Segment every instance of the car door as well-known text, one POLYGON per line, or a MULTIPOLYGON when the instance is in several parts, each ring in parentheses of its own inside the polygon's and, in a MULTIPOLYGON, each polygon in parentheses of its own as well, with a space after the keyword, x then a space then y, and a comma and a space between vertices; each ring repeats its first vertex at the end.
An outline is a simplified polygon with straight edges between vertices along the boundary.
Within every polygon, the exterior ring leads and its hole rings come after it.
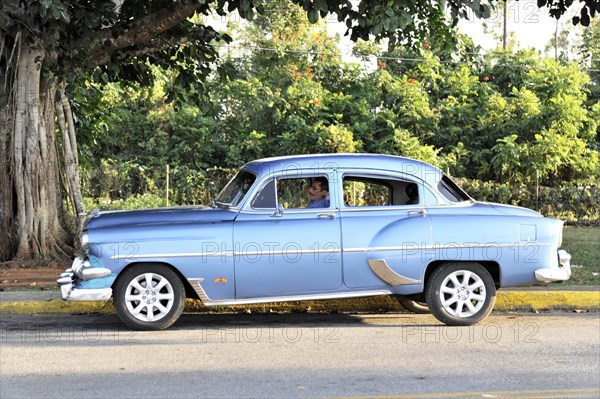
POLYGON ((308 208, 307 194, 301 186, 317 176, 325 177, 330 183, 334 181, 335 175, 333 170, 322 170, 316 171, 286 171, 280 174, 274 174, 260 183, 259 189, 253 199, 247 203, 234 222, 234 261, 236 285, 236 299, 249 298, 276 297, 323 293, 334 291, 342 287, 342 271, 339 209, 335 206, 335 200, 337 187, 334 183, 329 185, 329 207, 308 208))
POLYGON ((432 255, 432 245, 431 224, 425 204, 430 194, 418 180, 399 176, 391 176, 368 172, 349 171, 341 174, 339 189, 343 191, 344 202, 340 205, 340 215, 342 230, 344 284, 351 289, 374 289, 399 285, 412 285, 412 290, 417 292, 422 283, 424 270, 432 255), (372 266, 383 266, 383 278, 373 270, 372 266))

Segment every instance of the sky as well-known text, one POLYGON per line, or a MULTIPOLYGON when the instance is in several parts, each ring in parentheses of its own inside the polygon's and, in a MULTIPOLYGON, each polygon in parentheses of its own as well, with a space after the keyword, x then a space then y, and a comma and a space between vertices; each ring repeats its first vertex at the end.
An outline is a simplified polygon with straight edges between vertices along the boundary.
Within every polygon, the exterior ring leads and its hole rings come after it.
MULTIPOLYGON (((534 48, 545 56, 554 57, 554 50, 547 51, 546 47, 554 37, 557 24, 556 20, 550 16, 547 8, 538 8, 536 0, 524 0, 516 1, 509 1, 507 24, 509 35, 511 32, 516 43, 515 50, 519 49, 534 48)), ((490 18, 485 20, 478 19, 474 15, 468 20, 461 20, 458 25, 459 31, 473 38, 476 45, 480 45, 484 50, 492 50, 502 47, 501 37, 502 33, 503 7, 498 7, 492 13, 490 18), (494 35, 490 33, 484 33, 484 21, 500 38, 494 39, 494 35)), ((583 29, 582 25, 572 26, 572 17, 579 14, 581 5, 576 1, 566 15, 562 16, 558 22, 559 32, 566 29, 570 32, 569 41, 572 47, 580 42, 583 29)), ((336 18, 332 17, 327 20, 328 30, 331 35, 339 34, 341 38, 340 47, 345 58, 352 60, 351 52, 352 48, 352 43, 348 38, 343 36, 346 29, 345 25, 337 22, 336 18)), ((574 50, 570 55, 571 60, 576 56, 574 50)))
MULTIPOLYGON (((555 56, 553 50, 547 52, 546 48, 550 41, 553 40, 556 27, 556 20, 549 16, 547 7, 538 8, 536 0, 509 1, 508 9, 509 13, 507 23, 509 33, 513 34, 517 49, 534 48, 542 54, 551 57, 555 56)), ((502 7, 497 7, 492 13, 491 17, 485 21, 472 16, 469 20, 460 20, 458 27, 459 31, 473 38, 476 45, 480 45, 484 50, 491 50, 501 47, 501 39, 495 38, 493 34, 484 33, 484 21, 500 37, 502 33, 503 11, 502 7)), ((575 1, 567 13, 558 21, 559 31, 566 29, 570 30, 569 40, 572 45, 576 45, 580 40, 584 28, 579 25, 574 27, 571 22, 573 15, 578 15, 581 5, 575 1)), ((353 59, 351 53, 353 44, 345 34, 346 29, 345 24, 337 22, 336 16, 330 16, 326 21, 329 33, 332 37, 339 33, 341 40, 339 44, 344 58, 353 59)), ((224 19, 220 17, 209 18, 210 22, 218 29, 223 29, 228 21, 238 24, 243 21, 237 15, 224 19)), ((575 56, 573 52, 571 59, 575 56)))
MULTIPOLYGON (((518 43, 517 48, 534 48, 543 53, 549 41, 553 39, 556 27, 556 20, 550 16, 546 7, 538 8, 536 0, 509 1, 507 24, 509 32, 513 32, 515 38, 518 43)), ((498 40, 494 40, 492 35, 484 33, 482 21, 473 17, 469 20, 462 20, 458 26, 461 32, 470 36, 474 39, 475 43, 480 45, 487 50, 494 49, 499 44, 498 40)), ((569 37, 572 44, 580 40, 583 27, 579 26, 573 26, 571 21, 573 16, 578 14, 581 6, 576 1, 569 10, 558 22, 560 31, 566 28, 571 32, 569 37)), ((498 34, 502 33, 503 7, 498 7, 492 13, 490 19, 486 20, 489 26, 496 26, 495 30, 498 34)))

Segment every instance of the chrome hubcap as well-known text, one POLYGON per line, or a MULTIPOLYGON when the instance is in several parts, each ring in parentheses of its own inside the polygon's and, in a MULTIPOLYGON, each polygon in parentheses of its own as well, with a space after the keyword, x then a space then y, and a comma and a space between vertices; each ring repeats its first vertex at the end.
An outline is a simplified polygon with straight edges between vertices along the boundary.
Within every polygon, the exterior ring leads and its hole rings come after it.
POLYGON ((457 317, 469 317, 474 315, 484 306, 486 297, 486 291, 484 282, 478 275, 470 271, 464 270, 458 270, 448 275, 442 283, 439 296, 443 309, 448 313, 457 317))
POLYGON ((126 289, 125 298, 125 302, 128 310, 136 319, 147 322, 157 321, 166 316, 172 308, 174 303, 174 295, 173 288, 167 279, 160 275, 152 273, 145 273, 134 278, 129 284, 126 289))

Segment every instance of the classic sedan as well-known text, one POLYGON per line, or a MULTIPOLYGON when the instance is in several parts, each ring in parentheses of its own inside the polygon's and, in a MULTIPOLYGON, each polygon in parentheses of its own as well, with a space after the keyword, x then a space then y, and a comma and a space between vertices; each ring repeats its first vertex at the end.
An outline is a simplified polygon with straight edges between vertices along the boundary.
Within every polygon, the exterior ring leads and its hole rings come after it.
POLYGON ((171 326, 182 313, 186 297, 199 299, 207 306, 364 297, 391 294, 413 311, 429 311, 440 321, 448 325, 471 325, 484 319, 493 309, 497 289, 567 280, 570 276, 570 255, 561 249, 563 222, 520 207, 475 201, 438 169, 421 161, 396 156, 363 154, 290 156, 262 159, 245 164, 210 205, 133 211, 92 212, 84 226, 81 252, 58 280, 63 298, 68 301, 102 301, 112 298, 119 318, 132 329, 159 330, 171 326))

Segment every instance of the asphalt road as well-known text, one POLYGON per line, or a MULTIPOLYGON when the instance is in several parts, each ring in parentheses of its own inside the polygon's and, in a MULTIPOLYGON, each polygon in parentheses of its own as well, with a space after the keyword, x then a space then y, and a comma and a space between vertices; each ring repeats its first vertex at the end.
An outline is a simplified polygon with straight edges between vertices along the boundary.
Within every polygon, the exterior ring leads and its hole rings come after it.
POLYGON ((247 314, 227 315, 187 314, 170 330, 159 332, 133 332, 126 330, 114 315, 0 315, 0 398, 161 398, 165 397, 253 398, 358 397, 362 398, 507 397, 551 398, 564 397, 600 397, 600 314, 549 313, 543 314, 505 314, 491 315, 482 325, 460 328, 441 326, 433 317, 402 314, 369 315, 323 314, 247 314))

